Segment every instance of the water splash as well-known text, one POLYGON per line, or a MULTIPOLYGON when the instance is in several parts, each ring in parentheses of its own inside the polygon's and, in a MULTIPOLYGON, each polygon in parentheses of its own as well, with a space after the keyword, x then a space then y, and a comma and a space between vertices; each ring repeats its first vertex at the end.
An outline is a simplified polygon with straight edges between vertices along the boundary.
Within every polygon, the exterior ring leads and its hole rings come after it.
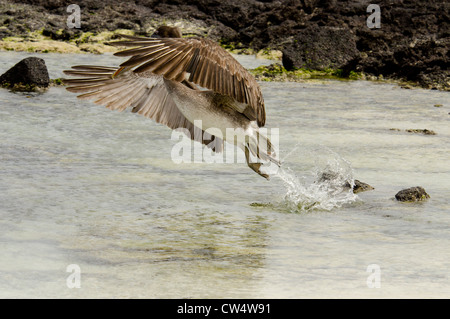
POLYGON ((284 201, 283 205, 287 206, 288 210, 292 212, 301 212, 313 210, 331 210, 353 202, 357 200, 358 196, 353 193, 354 180, 353 171, 349 162, 336 153, 326 148, 320 148, 306 151, 302 150, 300 155, 298 145, 284 158, 282 167, 272 176, 281 179, 285 188, 284 201), (302 163, 307 166, 309 161, 310 166, 308 170, 302 169, 297 166, 302 163), (299 160, 296 164, 295 160, 299 160))

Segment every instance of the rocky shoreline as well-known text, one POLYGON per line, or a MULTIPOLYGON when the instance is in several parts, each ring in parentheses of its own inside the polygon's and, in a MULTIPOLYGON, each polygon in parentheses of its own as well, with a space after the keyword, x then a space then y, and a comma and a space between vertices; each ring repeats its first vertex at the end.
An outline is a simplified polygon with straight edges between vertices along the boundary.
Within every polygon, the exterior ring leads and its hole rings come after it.
MULTIPOLYGON (((450 3, 446 1, 378 0, 345 1, 301 0, 274 1, 266 0, 195 0, 191 1, 171 0, 138 0, 127 2, 112 0, 101 3, 93 0, 78 1, 81 15, 81 29, 68 29, 67 24, 67 7, 72 1, 56 0, 0 0, 0 49, 7 50, 38 52, 100 53, 116 50, 105 42, 118 38, 119 33, 149 35, 161 24, 178 25, 186 36, 209 37, 219 42, 226 48, 235 52, 260 54, 277 52, 283 66, 281 80, 290 80, 301 70, 345 78, 387 79, 406 82, 428 89, 450 90, 449 54, 450 40, 450 3), (380 7, 381 28, 369 28, 367 6, 373 2, 380 7)), ((266 77, 270 72, 265 72, 266 80, 279 80, 281 77, 266 77)))

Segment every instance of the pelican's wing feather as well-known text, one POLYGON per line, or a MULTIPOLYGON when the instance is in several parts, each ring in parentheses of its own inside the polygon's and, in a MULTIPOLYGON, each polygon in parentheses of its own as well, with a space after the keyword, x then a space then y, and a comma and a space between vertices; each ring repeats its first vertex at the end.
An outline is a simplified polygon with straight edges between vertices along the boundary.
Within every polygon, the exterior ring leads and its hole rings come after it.
POLYGON ((184 130, 191 139, 201 142, 217 152, 221 152, 223 148, 223 140, 215 136, 208 137, 203 131, 194 127, 193 123, 187 120, 179 110, 167 91, 162 76, 148 72, 144 72, 137 74, 126 68, 124 70, 115 68, 83 65, 84 66, 75 66, 70 70, 63 71, 67 75, 81 77, 79 78, 62 79, 69 92, 81 93, 77 98, 93 100, 95 104, 105 105, 108 109, 122 111, 130 107, 132 112, 137 113, 152 119, 173 129, 179 129, 184 130))
POLYGON ((167 79, 181 82, 187 79, 195 84, 233 98, 238 102, 249 106, 244 114, 252 120, 256 120, 259 126, 264 126, 266 118, 264 103, 259 85, 253 76, 230 54, 216 43, 208 39, 200 38, 144 38, 134 37, 123 35, 127 40, 113 42, 109 44, 132 47, 114 54, 118 56, 131 56, 128 60, 121 64, 121 67, 132 68, 134 73, 139 74, 149 72, 163 76, 167 79))

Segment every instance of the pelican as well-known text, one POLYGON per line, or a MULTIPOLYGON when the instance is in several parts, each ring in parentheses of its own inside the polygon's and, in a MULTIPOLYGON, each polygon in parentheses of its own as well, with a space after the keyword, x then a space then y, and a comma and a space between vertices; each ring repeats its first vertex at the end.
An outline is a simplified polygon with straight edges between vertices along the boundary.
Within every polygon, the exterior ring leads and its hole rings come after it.
POLYGON ((63 79, 69 92, 80 93, 77 98, 94 100, 96 104, 103 105, 110 109, 122 111, 130 107, 132 112, 145 116, 174 130, 183 128, 189 137, 204 144, 215 152, 222 152, 224 141, 231 143, 244 151, 248 166, 262 177, 269 179, 269 175, 261 171, 261 164, 272 162, 280 165, 273 146, 269 139, 258 131, 265 125, 266 117, 264 102, 260 87, 254 77, 224 49, 210 39, 193 37, 183 38, 179 29, 175 27, 161 26, 150 38, 122 35, 125 40, 111 42, 111 45, 132 47, 113 54, 120 57, 131 57, 117 67, 92 66, 86 65, 72 66, 71 70, 63 71, 66 75, 79 77, 63 79), (194 134, 199 129, 195 125, 201 119, 203 134, 209 128, 219 129, 222 135, 194 134), (241 132, 242 139, 227 135, 227 127, 241 132))

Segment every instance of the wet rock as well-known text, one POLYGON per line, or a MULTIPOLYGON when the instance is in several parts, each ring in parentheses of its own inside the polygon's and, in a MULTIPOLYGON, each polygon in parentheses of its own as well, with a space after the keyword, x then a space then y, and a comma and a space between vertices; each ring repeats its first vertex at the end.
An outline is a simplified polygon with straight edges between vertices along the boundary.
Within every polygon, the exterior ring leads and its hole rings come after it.
POLYGON ((354 183, 353 189, 353 193, 358 193, 371 190, 375 190, 373 189, 375 188, 366 183, 362 182, 358 180, 355 180, 354 183))
MULTIPOLYGON (((428 135, 437 135, 437 133, 435 131, 427 129, 406 129, 405 132, 412 133, 428 135)), ((402 131, 401 129, 397 128, 390 128, 391 131, 402 131)))
MULTIPOLYGON (((342 183, 342 177, 336 172, 330 171, 326 171, 328 172, 323 172, 320 176, 317 181, 319 183, 324 183, 333 184, 337 181, 339 183, 339 187, 341 187, 345 189, 350 189, 351 185, 349 181, 346 181, 342 183)), ((355 179, 354 184, 352 189, 354 194, 366 191, 372 190, 375 188, 368 184, 355 179)))
POLYGON ((422 201, 427 199, 431 197, 428 195, 430 194, 426 193, 425 189, 419 186, 415 187, 413 187, 399 191, 395 196, 395 197, 398 201, 407 202, 411 202, 422 201))
POLYGON ((304 68, 317 70, 332 69, 340 69, 359 56, 359 52, 356 47, 355 36, 351 33, 349 29, 343 28, 321 27, 315 26, 299 31, 293 39, 293 42, 285 47, 282 58, 283 66, 288 70, 292 70, 296 68, 304 68))
POLYGON ((419 133, 427 135, 436 135, 436 133, 434 131, 426 129, 407 129, 406 132, 413 133, 419 133))
POLYGON ((49 86, 50 81, 48 71, 44 60, 40 58, 34 57, 29 57, 22 60, 2 75, 0 77, 0 82, 4 87, 13 88, 21 88, 26 91, 29 90, 33 90, 37 87, 45 88, 49 86))

